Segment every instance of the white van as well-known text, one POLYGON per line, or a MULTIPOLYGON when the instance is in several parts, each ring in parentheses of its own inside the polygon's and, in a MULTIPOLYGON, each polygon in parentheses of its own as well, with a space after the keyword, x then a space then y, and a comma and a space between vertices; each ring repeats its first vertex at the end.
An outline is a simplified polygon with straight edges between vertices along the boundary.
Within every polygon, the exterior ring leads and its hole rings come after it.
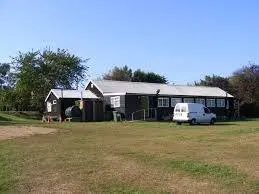
POLYGON ((216 120, 216 115, 210 112, 210 110, 202 104, 196 103, 177 103, 174 109, 174 112, 173 121, 178 122, 176 123, 180 124, 184 122, 189 122, 190 124, 203 123, 207 123, 214 124, 214 123, 216 120))

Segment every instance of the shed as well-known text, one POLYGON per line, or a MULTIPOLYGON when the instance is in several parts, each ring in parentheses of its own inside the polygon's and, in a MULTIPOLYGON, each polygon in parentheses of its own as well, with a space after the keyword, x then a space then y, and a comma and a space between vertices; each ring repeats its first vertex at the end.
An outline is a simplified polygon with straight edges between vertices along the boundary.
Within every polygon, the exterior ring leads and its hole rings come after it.
POLYGON ((82 112, 83 117, 82 118, 83 121, 88 121, 103 120, 103 107, 102 98, 98 97, 92 92, 88 90, 73 90, 55 89, 51 89, 45 99, 46 115, 53 117, 60 117, 61 115, 62 120, 65 119, 65 111, 67 108, 72 106, 76 104, 76 101, 82 100, 82 101, 84 105, 84 112, 82 112))

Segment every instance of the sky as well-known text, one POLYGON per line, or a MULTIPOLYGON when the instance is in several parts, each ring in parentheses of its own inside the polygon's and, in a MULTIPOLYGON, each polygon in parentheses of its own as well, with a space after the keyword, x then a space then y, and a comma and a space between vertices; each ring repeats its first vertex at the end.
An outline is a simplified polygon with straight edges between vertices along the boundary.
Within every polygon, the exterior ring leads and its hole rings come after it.
POLYGON ((234 71, 250 62, 257 62, 259 55, 259 1, 244 0, 166 0, 69 0, 0 0, 0 62, 9 62, 11 56, 17 55, 19 51, 24 52, 38 49, 42 50, 47 47, 54 50, 58 48, 68 49, 72 53, 83 58, 90 58, 88 63, 89 69, 88 75, 92 78, 100 77, 114 66, 127 65, 134 70, 139 69, 156 72, 167 77, 170 83, 179 84, 187 84, 202 79, 206 75, 212 75, 229 76, 234 71))

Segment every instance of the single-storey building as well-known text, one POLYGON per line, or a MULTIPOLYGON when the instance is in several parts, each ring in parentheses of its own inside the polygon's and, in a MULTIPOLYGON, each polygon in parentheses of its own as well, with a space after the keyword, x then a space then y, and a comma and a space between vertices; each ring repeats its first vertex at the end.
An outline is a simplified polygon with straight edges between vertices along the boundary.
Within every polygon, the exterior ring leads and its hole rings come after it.
POLYGON ((217 87, 191 86, 182 86, 167 84, 122 81, 100 80, 89 80, 85 87, 86 91, 90 91, 97 97, 103 100, 104 104, 104 112, 111 108, 116 110, 122 114, 126 119, 130 119, 133 117, 143 117, 143 113, 142 110, 145 110, 146 117, 153 117, 154 111, 155 110, 155 115, 158 119, 162 119, 173 114, 173 111, 176 103, 183 102, 189 102, 201 103, 208 107, 212 112, 217 114, 218 117, 225 116, 230 116, 234 114, 234 99, 232 95, 217 87))
POLYGON ((46 112, 46 116, 49 116, 58 118, 60 117, 60 115, 63 120, 66 118, 65 114, 65 110, 69 107, 75 105, 77 101, 82 100, 84 113, 82 115, 82 120, 85 121, 94 121, 103 120, 103 103, 102 99, 101 99, 92 92, 88 90, 75 90, 55 89, 51 89, 46 98, 45 99, 46 112))

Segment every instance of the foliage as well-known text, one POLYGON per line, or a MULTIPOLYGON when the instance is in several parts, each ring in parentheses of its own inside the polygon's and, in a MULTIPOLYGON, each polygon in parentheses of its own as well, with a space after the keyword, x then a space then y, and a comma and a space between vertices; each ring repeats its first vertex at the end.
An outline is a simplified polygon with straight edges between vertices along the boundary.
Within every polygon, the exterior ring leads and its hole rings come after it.
POLYGON ((167 83, 167 78, 166 80, 165 76, 160 75, 153 72, 146 72, 142 71, 139 69, 135 71, 132 78, 132 81, 138 82, 142 82, 157 83, 167 83))
POLYGON ((153 72, 146 72, 142 71, 139 69, 132 73, 132 69, 125 65, 126 66, 120 67, 115 66, 112 70, 111 70, 107 73, 103 75, 103 79, 109 80, 128 81, 140 82, 159 83, 167 83, 167 79, 163 76, 160 75, 153 72))
POLYGON ((213 75, 211 76, 207 75, 204 80, 200 80, 200 82, 195 82, 195 85, 200 86, 198 85, 203 86, 218 87, 226 91, 230 91, 231 89, 229 81, 229 78, 221 77, 222 76, 213 75))
POLYGON ((249 64, 234 72, 230 77, 226 77, 226 78, 214 75, 212 76, 205 76, 205 80, 200 80, 200 82, 195 82, 195 85, 212 86, 219 87, 225 90, 234 95, 235 98, 239 100, 240 104, 240 111, 241 115, 248 116, 258 116, 259 114, 259 65, 258 65, 250 63, 249 64))
POLYGON ((0 62, 0 89, 5 89, 3 88, 11 87, 13 84, 14 79, 14 75, 15 74, 11 73, 11 68, 10 64, 6 63, 2 63, 2 65, 0 62))
POLYGON ((110 80, 127 81, 131 81, 132 77, 132 69, 131 69, 127 66, 126 65, 122 67, 118 67, 116 66, 111 70, 107 73, 103 75, 103 79, 110 80))
MULTIPOLYGON (((19 110, 38 110, 42 112, 44 109, 44 100, 50 89, 55 88, 59 88, 68 89, 77 88, 81 80, 85 77, 85 73, 88 67, 83 64, 88 60, 84 60, 70 53, 66 50, 61 49, 57 49, 57 51, 52 51, 46 49, 42 51, 34 51, 22 53, 20 52, 16 57, 12 58, 11 63, 16 72, 15 77, 15 83, 14 87, 10 90, 1 91, 3 94, 1 99, 6 105, 19 110), (8 103, 8 98, 3 97, 7 95, 11 95, 11 96, 16 99, 12 99, 13 104, 8 103)), ((10 65, 8 69, 5 65, 5 68, 1 68, 1 74, 6 75, 7 70, 10 70, 10 65)))

